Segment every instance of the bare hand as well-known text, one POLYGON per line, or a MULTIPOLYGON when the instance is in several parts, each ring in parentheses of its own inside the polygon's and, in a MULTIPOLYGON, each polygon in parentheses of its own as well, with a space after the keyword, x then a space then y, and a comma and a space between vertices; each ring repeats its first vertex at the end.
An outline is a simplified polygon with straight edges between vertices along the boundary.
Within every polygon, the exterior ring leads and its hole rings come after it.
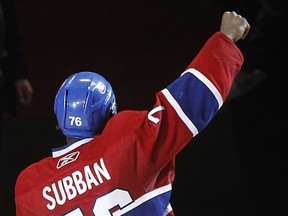
POLYGON ((220 32, 222 32, 223 33, 233 41, 236 42, 240 39, 244 39, 248 34, 250 30, 250 26, 246 19, 236 13, 237 12, 232 11, 232 12, 227 11, 223 13, 222 20, 220 28, 220 32))
POLYGON ((18 98, 19 102, 23 105, 27 105, 32 102, 33 96, 33 89, 31 85, 29 80, 27 79, 18 79, 20 80, 16 80, 15 84, 18 98))

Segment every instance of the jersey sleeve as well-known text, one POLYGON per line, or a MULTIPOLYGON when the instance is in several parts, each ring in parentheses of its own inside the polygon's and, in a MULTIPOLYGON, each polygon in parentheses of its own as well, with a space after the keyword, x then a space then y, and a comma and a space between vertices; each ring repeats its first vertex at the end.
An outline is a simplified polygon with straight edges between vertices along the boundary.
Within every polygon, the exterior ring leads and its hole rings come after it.
POLYGON ((145 146, 146 152, 154 163, 159 167, 163 167, 176 156, 177 153, 187 144, 201 131, 202 131, 213 118, 223 104, 230 90, 233 80, 240 70, 244 60, 242 54, 235 44, 224 34, 217 32, 209 39, 181 76, 160 92, 156 93, 156 102, 153 110, 150 111, 147 118, 147 124, 152 137, 155 136, 154 142, 145 146))

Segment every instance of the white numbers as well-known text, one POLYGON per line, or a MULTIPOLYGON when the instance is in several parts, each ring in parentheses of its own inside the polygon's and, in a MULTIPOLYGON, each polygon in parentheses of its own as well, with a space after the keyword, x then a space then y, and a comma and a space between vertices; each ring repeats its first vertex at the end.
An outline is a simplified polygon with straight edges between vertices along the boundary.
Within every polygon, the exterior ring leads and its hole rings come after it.
POLYGON ((75 209, 72 211, 62 216, 83 216, 83 213, 82 213, 80 208, 76 208, 78 209, 75 209))
POLYGON ((70 121, 70 125, 73 126, 74 125, 78 126, 82 126, 82 121, 81 117, 79 117, 69 116, 70 121))
MULTIPOLYGON (((93 209, 94 216, 114 216, 117 211, 111 214, 110 209, 114 208, 114 207, 118 206, 122 208, 129 204, 133 201, 128 191, 121 189, 115 189, 109 193, 96 199, 94 204, 93 209)), ((80 208, 78 208, 62 216, 84 216, 80 208)))
POLYGON ((160 119, 151 115, 156 114, 154 113, 158 112, 166 109, 165 108, 164 106, 159 106, 157 107, 156 107, 149 112, 148 117, 149 120, 156 124, 160 121, 160 119))
POLYGON ((133 201, 128 192, 129 191, 126 191, 121 189, 117 189, 97 199, 96 200, 93 210, 95 216, 111 216, 110 209, 118 205, 119 205, 120 208, 122 208, 127 205, 133 201))

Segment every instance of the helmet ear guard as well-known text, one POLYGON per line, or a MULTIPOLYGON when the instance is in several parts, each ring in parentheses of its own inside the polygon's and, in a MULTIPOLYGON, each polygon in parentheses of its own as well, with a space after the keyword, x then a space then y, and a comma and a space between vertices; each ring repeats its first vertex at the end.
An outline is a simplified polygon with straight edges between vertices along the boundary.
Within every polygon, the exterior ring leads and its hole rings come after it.
POLYGON ((79 72, 68 77, 61 86, 56 95, 54 103, 54 111, 56 115, 59 126, 66 137, 67 136, 73 138, 86 138, 95 136, 97 134, 101 133, 109 118, 117 113, 116 99, 112 88, 108 81, 105 78, 98 74, 93 72, 79 72))

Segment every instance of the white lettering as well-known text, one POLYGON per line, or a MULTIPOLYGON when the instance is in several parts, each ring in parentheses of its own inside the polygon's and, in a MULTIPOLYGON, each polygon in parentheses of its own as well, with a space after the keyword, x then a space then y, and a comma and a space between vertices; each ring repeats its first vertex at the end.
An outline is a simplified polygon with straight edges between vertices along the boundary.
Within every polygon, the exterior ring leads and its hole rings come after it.
POLYGON ((58 182, 58 187, 59 187, 62 199, 60 197, 55 183, 52 184, 52 189, 55 195, 55 196, 57 203, 57 204, 62 205, 66 202, 66 195, 64 191, 62 182, 60 179, 58 182))
POLYGON ((111 179, 111 177, 105 165, 103 157, 102 159, 101 157, 99 165, 96 161, 94 164, 84 166, 82 170, 77 170, 62 179, 58 180, 59 181, 53 183, 49 186, 45 186, 42 191, 42 195, 44 199, 48 201, 46 205, 47 209, 51 210, 55 209, 57 205, 63 205, 67 200, 71 200, 75 198, 79 195, 84 194, 88 190, 90 190, 105 182, 111 179))
POLYGON ((100 166, 96 163, 94 163, 94 170, 100 183, 103 183, 103 180, 100 174, 100 173, 108 180, 112 179, 111 178, 108 171, 107 170, 105 165, 104 162, 103 158, 100 159, 101 167, 98 167, 100 166))
POLYGON ((51 188, 47 186, 43 189, 42 193, 43 197, 52 203, 50 205, 49 203, 46 205, 49 210, 53 210, 56 206, 56 202, 54 198, 48 195, 47 193, 51 192, 51 188))
POLYGON ((100 185, 99 184, 96 180, 92 173, 92 171, 91 171, 89 166, 88 165, 84 167, 84 173, 86 180, 86 182, 89 190, 90 189, 92 188, 92 183, 96 186, 100 185))
POLYGON ((65 191, 69 200, 70 200, 76 197, 77 194, 76 189, 73 185, 73 180, 70 176, 66 176, 68 177, 63 178, 63 185, 65 189, 65 191))
POLYGON ((82 173, 80 171, 76 171, 72 173, 72 176, 76 187, 78 192, 80 195, 86 192, 87 188, 87 186, 84 180, 83 179, 82 173))

